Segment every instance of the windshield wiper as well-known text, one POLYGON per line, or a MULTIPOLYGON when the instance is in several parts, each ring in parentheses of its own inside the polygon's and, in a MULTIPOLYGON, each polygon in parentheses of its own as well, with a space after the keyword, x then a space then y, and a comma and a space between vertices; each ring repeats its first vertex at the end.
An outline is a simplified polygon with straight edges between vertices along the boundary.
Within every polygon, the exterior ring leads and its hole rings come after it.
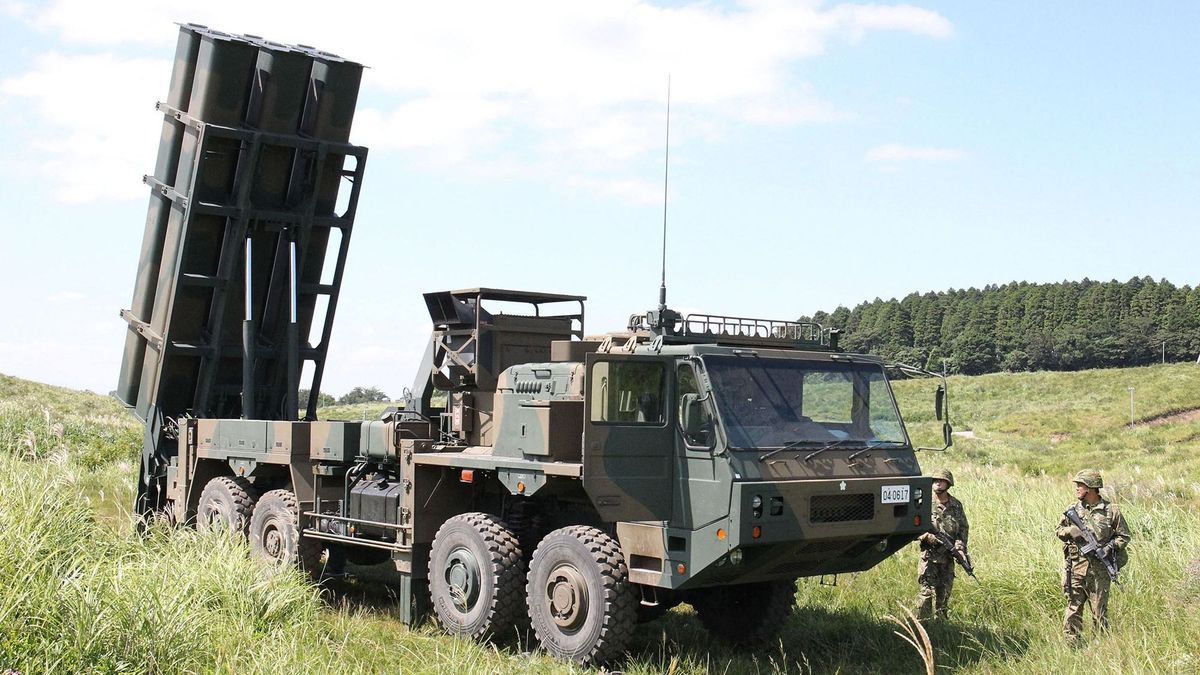
POLYGON ((759 458, 760 462, 765 460, 783 451, 805 444, 816 443, 821 442, 810 439, 799 439, 787 443, 781 446, 763 454, 759 458))
POLYGON ((827 450, 837 446, 851 441, 851 439, 836 439, 827 442, 821 447, 805 456, 804 461, 809 461, 814 457, 822 453, 827 450))
POLYGON ((852 453, 847 457, 847 461, 853 461, 855 458, 872 449, 884 445, 905 445, 903 442, 890 440, 879 440, 870 442, 861 449, 852 453))
MULTIPOLYGON (((850 443, 861 443, 862 441, 848 439, 835 439, 826 442, 820 447, 805 456, 803 460, 808 461, 827 450, 850 443)), ((809 439, 799 439, 788 443, 763 454, 759 457, 759 461, 763 461, 781 452, 802 445, 822 442, 809 439)), ((883 445, 905 445, 904 441, 878 440, 869 442, 863 447, 850 454, 847 458, 848 462, 870 450, 883 445)))

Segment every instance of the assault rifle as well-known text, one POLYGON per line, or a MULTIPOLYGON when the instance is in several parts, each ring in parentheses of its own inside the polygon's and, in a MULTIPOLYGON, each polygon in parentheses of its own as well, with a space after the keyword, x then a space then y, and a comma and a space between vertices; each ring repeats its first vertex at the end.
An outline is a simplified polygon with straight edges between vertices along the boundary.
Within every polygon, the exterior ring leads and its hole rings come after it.
POLYGON ((1071 507, 1064 512, 1064 517, 1082 533, 1083 545, 1076 542, 1082 555, 1092 557, 1103 564, 1110 578, 1114 583, 1118 583, 1118 576, 1119 568, 1114 558, 1114 549, 1100 544, 1095 535, 1086 525, 1075 509, 1071 507))
POLYGON ((978 583, 980 583, 978 579, 975 575, 972 561, 965 548, 961 549, 957 548, 954 540, 947 534, 939 530, 935 530, 931 533, 938 539, 938 541, 950 551, 956 563, 963 568, 968 575, 978 583))

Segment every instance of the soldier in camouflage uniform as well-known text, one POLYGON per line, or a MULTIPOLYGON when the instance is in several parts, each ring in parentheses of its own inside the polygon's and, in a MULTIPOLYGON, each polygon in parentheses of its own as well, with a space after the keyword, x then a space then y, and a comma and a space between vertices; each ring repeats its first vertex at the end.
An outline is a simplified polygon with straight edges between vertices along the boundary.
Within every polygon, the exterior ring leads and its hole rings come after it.
MULTIPOLYGON (((920 588, 918 599, 918 616, 925 619, 933 615, 942 620, 946 617, 955 575, 955 563, 953 552, 948 548, 932 533, 925 533, 920 538, 920 561, 918 569, 918 581, 920 588)), ((948 470, 940 469, 932 473, 934 496, 932 507, 932 526, 953 539, 955 548, 965 551, 967 545, 969 526, 962 503, 948 492, 954 484, 953 474, 948 470)))
MULTIPOLYGON (((1082 620, 1084 605, 1090 604, 1094 625, 1100 630, 1108 630, 1107 606, 1111 580, 1103 564, 1089 556, 1081 556, 1079 548, 1083 534, 1063 516, 1055 533, 1064 542, 1065 568, 1064 590, 1069 600, 1064 614, 1063 633, 1069 643, 1078 645, 1082 636, 1083 624, 1082 620)), ((1130 539, 1129 528, 1118 507, 1103 498, 1099 491, 1103 484, 1100 472, 1092 468, 1079 471, 1074 479, 1078 500, 1072 506, 1095 536, 1098 542, 1113 553, 1118 565, 1124 564, 1127 556, 1124 550, 1130 539)))

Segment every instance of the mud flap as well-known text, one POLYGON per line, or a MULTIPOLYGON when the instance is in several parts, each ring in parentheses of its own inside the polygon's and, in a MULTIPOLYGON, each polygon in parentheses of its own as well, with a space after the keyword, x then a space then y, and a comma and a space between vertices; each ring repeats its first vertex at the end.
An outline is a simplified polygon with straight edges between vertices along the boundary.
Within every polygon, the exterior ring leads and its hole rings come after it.
POLYGON ((399 592, 400 612, 400 621, 409 626, 416 626, 423 622, 429 613, 429 594, 428 581, 414 579, 410 574, 400 574, 399 592))

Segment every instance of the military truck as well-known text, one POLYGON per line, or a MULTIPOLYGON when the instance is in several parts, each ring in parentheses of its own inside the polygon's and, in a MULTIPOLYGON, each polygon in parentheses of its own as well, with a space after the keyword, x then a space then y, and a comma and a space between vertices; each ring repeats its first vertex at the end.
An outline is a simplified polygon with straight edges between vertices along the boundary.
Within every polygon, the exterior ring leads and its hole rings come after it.
POLYGON ((145 425, 136 510, 145 516, 248 538, 253 554, 277 565, 296 565, 317 578, 352 563, 393 569, 406 623, 430 613, 450 633, 482 639, 530 629, 553 656, 581 663, 607 662, 621 653, 635 626, 687 601, 714 635, 739 645, 766 641, 776 634, 794 605, 796 578, 868 570, 929 529, 931 479, 923 477, 880 359, 839 350, 836 332, 813 323, 677 313, 665 306, 632 316, 623 330, 595 336, 584 333, 584 296, 481 288, 425 293, 432 334, 405 404, 374 421, 318 420, 316 404, 367 152, 347 142, 362 66, 308 47, 286 45, 182 25, 160 149, 135 291, 118 394, 145 425), (305 411, 296 406, 301 386, 311 390, 305 411))

